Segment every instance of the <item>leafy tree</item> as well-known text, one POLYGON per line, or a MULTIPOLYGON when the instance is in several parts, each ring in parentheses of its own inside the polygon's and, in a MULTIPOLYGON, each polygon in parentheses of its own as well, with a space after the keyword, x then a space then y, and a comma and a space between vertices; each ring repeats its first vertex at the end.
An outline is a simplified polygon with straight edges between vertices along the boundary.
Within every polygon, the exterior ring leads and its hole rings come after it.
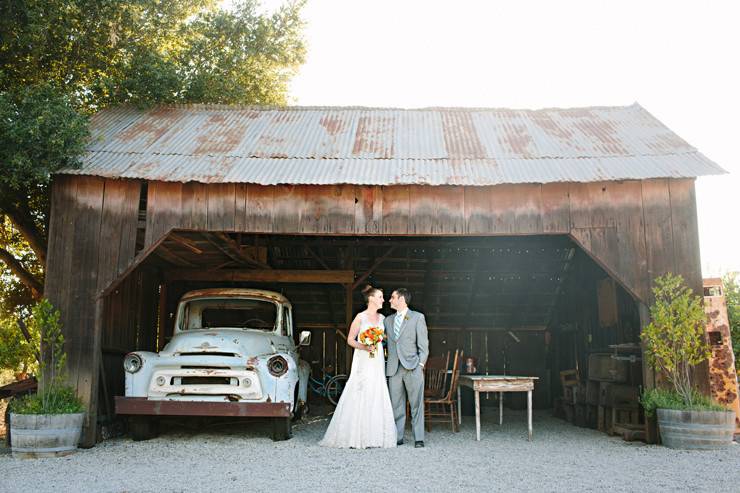
POLYGON ((705 336, 706 315, 703 308, 702 299, 686 286, 682 276, 669 273, 656 279, 653 290, 655 301, 650 308, 651 322, 643 331, 642 337, 646 345, 648 361, 654 367, 664 373, 676 392, 687 406, 691 409, 695 394, 695 390, 691 381, 691 371, 692 367, 706 360, 711 352, 705 336))
POLYGON ((723 282, 731 334, 731 338, 735 359, 736 370, 740 376, 740 282, 738 272, 729 272, 722 277, 723 282))
POLYGON ((46 252, 50 175, 61 168, 78 166, 88 138, 88 115, 107 106, 122 104, 145 106, 163 103, 202 103, 287 104, 289 81, 304 60, 303 23, 300 15, 304 0, 290 2, 271 13, 262 13, 256 0, 244 0, 229 10, 220 9, 216 0, 3 0, 0 4, 0 318, 16 316, 41 296, 46 252))

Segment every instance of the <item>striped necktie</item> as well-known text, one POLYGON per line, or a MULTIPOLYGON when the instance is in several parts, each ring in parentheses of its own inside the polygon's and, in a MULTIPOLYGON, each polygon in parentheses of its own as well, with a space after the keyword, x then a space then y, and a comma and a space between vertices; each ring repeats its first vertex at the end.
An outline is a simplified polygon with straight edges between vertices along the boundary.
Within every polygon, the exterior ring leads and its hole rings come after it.
POLYGON ((399 315, 401 314, 397 314, 394 320, 394 338, 397 340, 399 337, 400 333, 400 329, 403 319, 404 318, 399 315))

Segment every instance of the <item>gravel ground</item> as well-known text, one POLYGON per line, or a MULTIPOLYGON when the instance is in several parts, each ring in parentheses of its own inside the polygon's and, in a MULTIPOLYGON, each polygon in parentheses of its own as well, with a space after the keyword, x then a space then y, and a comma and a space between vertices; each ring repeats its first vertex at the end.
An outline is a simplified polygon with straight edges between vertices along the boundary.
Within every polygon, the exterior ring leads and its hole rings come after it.
POLYGON ((578 428, 543 413, 535 413, 533 442, 526 441, 526 421, 524 412, 511 411, 505 414, 503 428, 497 425, 497 415, 484 416, 481 442, 474 441, 475 427, 473 417, 464 417, 461 432, 456 434, 437 425, 426 437, 427 448, 417 450, 408 444, 412 439, 407 431, 407 444, 392 450, 346 450, 324 449, 317 445, 328 423, 326 418, 313 417, 294 426, 294 438, 284 442, 271 442, 264 423, 212 426, 196 430, 173 426, 156 439, 136 443, 128 438, 116 438, 64 458, 28 460, 13 459, 6 449, 0 455, 0 491, 66 492, 71 491, 125 492, 234 491, 566 491, 740 491, 740 447, 736 444, 723 452, 675 451, 662 447, 628 442, 591 430, 578 428))

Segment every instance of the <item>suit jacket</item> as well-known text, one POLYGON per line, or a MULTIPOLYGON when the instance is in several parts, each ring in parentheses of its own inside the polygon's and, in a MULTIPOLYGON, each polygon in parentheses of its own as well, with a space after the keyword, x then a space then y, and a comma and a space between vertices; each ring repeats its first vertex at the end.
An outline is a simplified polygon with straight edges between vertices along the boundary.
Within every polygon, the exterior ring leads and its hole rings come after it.
POLYGON ((388 357, 386 365, 386 376, 392 376, 398 372, 399 365, 409 370, 413 370, 420 364, 425 364, 429 354, 428 332, 424 314, 409 309, 401 325, 398 339, 395 338, 394 325, 397 313, 385 318, 384 323, 388 346, 388 357))

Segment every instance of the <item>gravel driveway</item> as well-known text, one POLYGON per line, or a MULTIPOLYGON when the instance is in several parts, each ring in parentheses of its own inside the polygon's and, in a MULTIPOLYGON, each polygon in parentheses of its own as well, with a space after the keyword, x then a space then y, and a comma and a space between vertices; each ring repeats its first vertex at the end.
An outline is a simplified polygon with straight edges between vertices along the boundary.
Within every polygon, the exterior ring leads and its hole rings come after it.
POLYGON ((24 460, 13 459, 6 450, 0 456, 0 491, 66 492, 71 491, 127 492, 214 491, 426 491, 740 491, 740 447, 736 444, 722 452, 676 451, 661 447, 623 441, 592 430, 578 428, 543 413, 535 413, 533 442, 526 441, 525 413, 512 411, 504 416, 504 427, 498 427, 497 416, 484 417, 481 442, 474 442, 474 418, 464 417, 461 432, 456 434, 437 425, 427 436, 427 447, 419 450, 407 445, 387 450, 337 450, 320 448, 317 444, 328 424, 327 419, 314 417, 294 426, 294 438, 284 442, 271 442, 263 423, 214 426, 199 430, 172 427, 157 439, 136 443, 127 438, 112 439, 68 457, 52 459, 24 460))

